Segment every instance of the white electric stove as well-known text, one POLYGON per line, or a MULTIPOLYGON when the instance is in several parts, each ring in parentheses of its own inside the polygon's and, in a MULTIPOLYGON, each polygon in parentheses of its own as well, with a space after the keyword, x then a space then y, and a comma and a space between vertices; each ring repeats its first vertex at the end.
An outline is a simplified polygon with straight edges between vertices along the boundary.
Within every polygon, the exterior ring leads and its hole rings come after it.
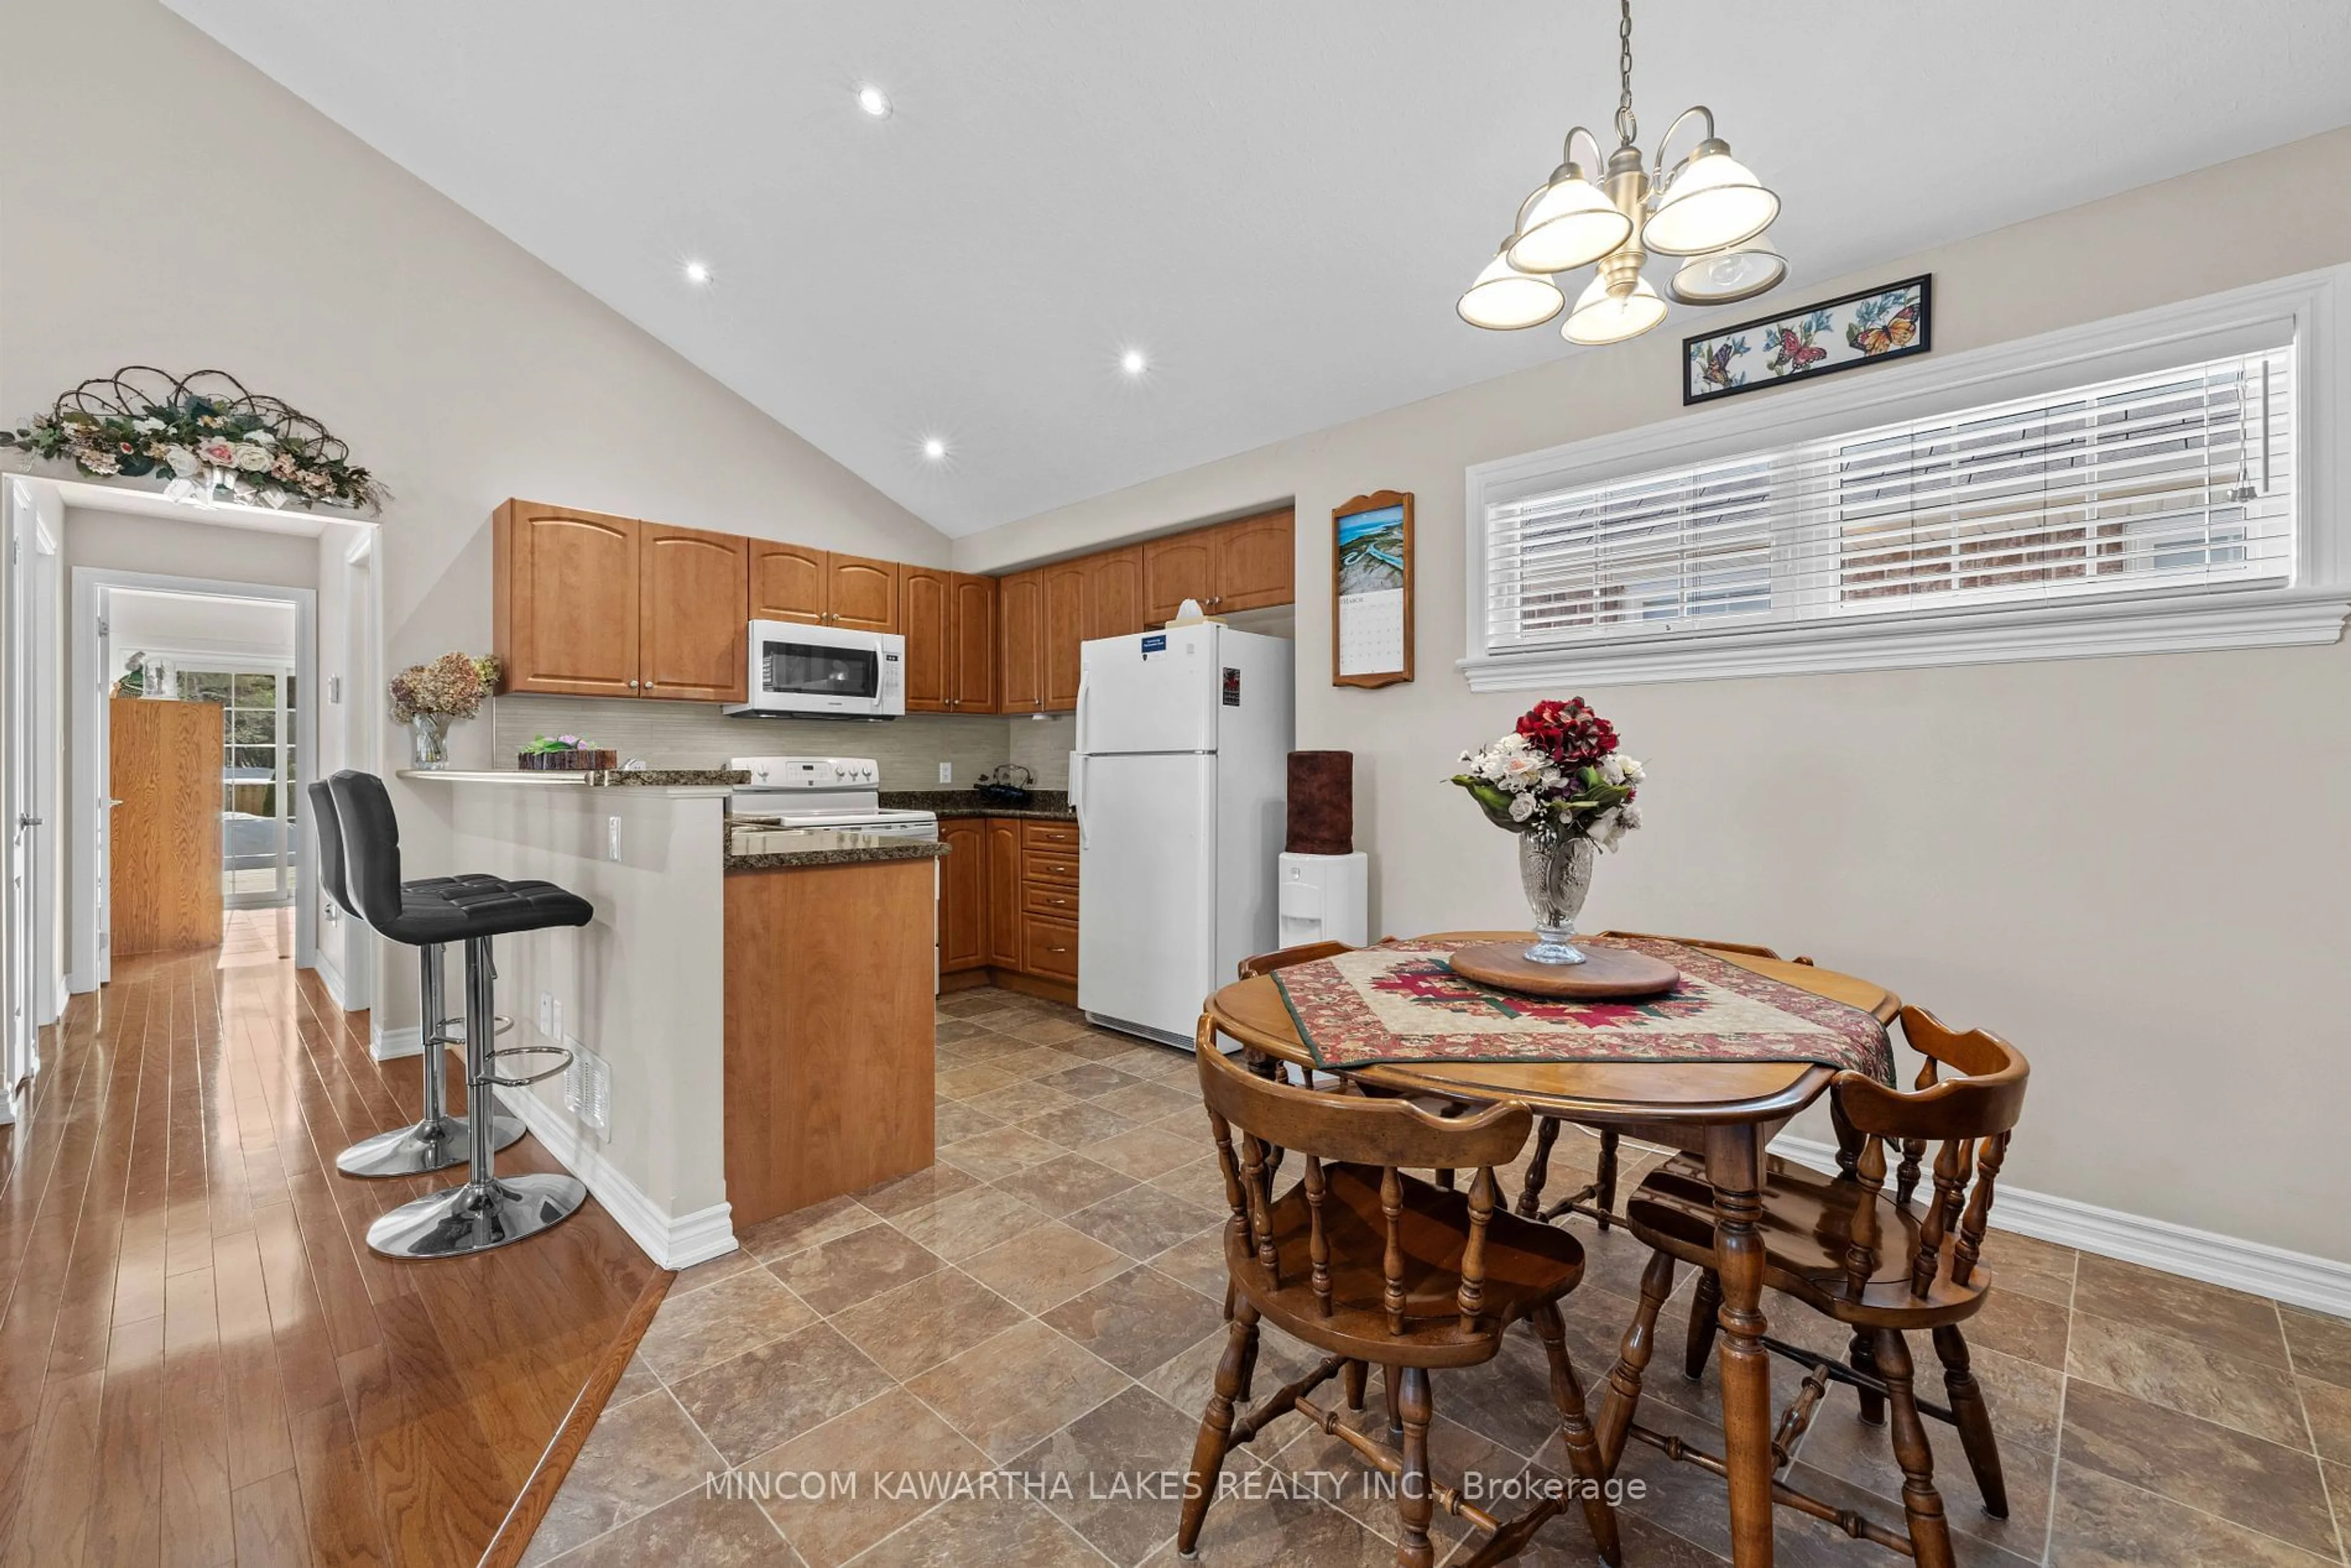
POLYGON ((730 816, 771 819, 782 829, 850 830, 890 836, 932 840, 937 839, 937 819, 932 811, 883 808, 878 801, 879 765, 872 758, 787 756, 733 758, 727 767, 751 773, 750 782, 734 787, 729 804, 730 816))

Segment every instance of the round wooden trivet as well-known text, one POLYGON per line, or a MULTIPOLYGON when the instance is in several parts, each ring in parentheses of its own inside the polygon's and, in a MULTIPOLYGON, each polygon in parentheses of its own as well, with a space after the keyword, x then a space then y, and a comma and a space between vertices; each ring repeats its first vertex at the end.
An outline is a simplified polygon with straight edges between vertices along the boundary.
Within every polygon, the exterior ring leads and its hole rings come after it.
POLYGON ((1465 978, 1500 989, 1544 997, 1596 999, 1625 999, 1655 996, 1673 989, 1680 977, 1675 967, 1658 958, 1627 949, 1577 944, 1588 959, 1582 965, 1553 965, 1532 962, 1523 956, 1531 939, 1472 945, 1454 951, 1448 961, 1453 971, 1465 978))

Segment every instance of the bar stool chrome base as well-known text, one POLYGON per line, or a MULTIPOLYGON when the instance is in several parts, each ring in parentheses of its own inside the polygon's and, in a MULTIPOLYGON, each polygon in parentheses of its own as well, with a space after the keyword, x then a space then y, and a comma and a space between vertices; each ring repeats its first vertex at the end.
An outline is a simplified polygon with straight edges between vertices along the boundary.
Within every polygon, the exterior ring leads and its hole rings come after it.
POLYGON ((554 1173, 492 1177, 403 1205, 381 1216, 370 1227, 366 1238, 372 1251, 392 1258, 420 1260, 466 1255, 496 1249, 542 1232, 574 1213, 586 1199, 586 1186, 576 1178, 554 1173))
MULTIPOLYGON (((467 1163, 471 1157, 472 1128, 466 1116, 447 1115, 371 1136, 346 1148, 336 1156, 336 1168, 343 1175, 367 1179, 428 1174, 467 1163)), ((523 1138, 527 1130, 519 1118, 501 1114, 494 1117, 495 1149, 503 1150, 523 1138)))

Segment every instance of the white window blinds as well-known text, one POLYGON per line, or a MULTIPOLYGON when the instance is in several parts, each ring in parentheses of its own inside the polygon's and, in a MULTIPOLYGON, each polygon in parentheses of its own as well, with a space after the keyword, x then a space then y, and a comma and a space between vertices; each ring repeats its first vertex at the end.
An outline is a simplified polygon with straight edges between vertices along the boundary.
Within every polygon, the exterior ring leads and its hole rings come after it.
POLYGON ((1595 485, 1527 494, 1486 507, 1488 648, 1500 653, 1740 623, 1813 620, 2167 589, 2184 591, 2291 580, 2295 556, 2294 353, 2288 345, 1595 485))

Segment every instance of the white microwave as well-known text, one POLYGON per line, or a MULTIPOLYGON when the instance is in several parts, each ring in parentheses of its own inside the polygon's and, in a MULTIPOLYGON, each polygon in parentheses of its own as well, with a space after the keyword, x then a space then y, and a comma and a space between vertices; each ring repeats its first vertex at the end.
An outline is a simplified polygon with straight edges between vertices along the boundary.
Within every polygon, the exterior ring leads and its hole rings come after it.
POLYGON ((898 634, 755 619, 748 628, 748 701, 724 708, 729 716, 830 717, 883 719, 904 714, 904 638, 898 634))

